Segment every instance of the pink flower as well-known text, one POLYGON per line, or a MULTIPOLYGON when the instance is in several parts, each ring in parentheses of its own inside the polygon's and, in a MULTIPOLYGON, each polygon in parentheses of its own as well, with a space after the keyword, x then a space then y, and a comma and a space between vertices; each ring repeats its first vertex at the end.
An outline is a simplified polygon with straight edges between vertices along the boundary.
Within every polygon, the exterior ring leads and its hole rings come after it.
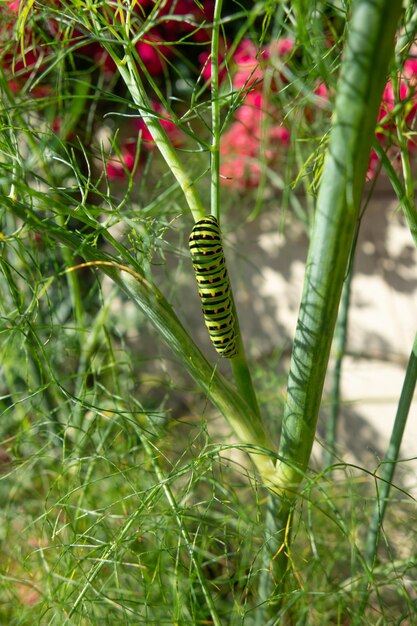
POLYGON ((277 54, 280 56, 284 56, 289 54, 293 49, 295 44, 294 40, 291 38, 280 38, 276 43, 277 54))
POLYGON ((235 63, 239 66, 239 65, 243 65, 252 64, 254 67, 258 65, 257 56, 257 49, 251 39, 245 37, 239 44, 236 50, 233 58, 235 63))
POLYGON ((314 102, 310 105, 305 106, 304 111, 304 115, 309 124, 313 123, 317 112, 321 109, 325 109, 327 103, 329 99, 328 90, 324 83, 317 83, 313 91, 313 92, 316 97, 314 102))
POLYGON ((259 136, 260 123, 262 114, 263 98, 262 93, 258 91, 250 91, 245 97, 244 104, 239 107, 235 113, 235 118, 245 126, 249 130, 253 133, 259 136))
POLYGON ((99 68, 106 77, 109 78, 114 75, 117 70, 117 66, 110 55, 107 51, 103 49, 99 49, 94 55, 94 59, 97 64, 99 68))
POLYGON ((410 83, 414 84, 417 80, 417 58, 411 58, 406 60, 404 64, 403 71, 404 78, 406 78, 410 83))
POLYGON ((291 136, 289 129, 285 127, 280 125, 281 126, 275 126, 270 129, 268 135, 269 140, 273 146, 275 144, 278 146, 282 146, 288 148, 290 144, 291 136))
POLYGON ((5 4, 6 8, 10 10, 12 12, 17 14, 19 10, 22 0, 12 0, 14 1, 6 2, 5 4))
MULTIPOLYGON (((49 51, 47 47, 38 45, 37 40, 32 30, 28 27, 25 28, 23 44, 20 38, 16 43, 13 31, 16 23, 20 0, 18 3, 14 2, 8 3, 3 13, 0 7, 0 50, 3 50, 1 61, 10 89, 15 93, 19 93, 22 89, 29 78, 37 72, 41 72, 44 67, 44 59, 47 55, 49 51)), ((31 92, 33 96, 44 95, 46 86, 44 85, 38 85, 31 92)))
MULTIPOLYGON (((205 82, 209 82, 211 78, 211 54, 209 50, 205 50, 198 55, 198 60, 201 66, 201 75, 204 81, 205 82)), ((219 73, 219 83, 221 83, 226 73, 226 68, 223 64, 224 60, 224 55, 219 53, 218 57, 219 73)))
MULTIPOLYGON (((386 113, 390 113, 393 109, 395 105, 395 95, 391 79, 385 86, 382 98, 382 107, 386 113)), ((406 98, 408 90, 407 86, 402 80, 400 83, 400 89, 399 98, 402 99, 406 98)))
MULTIPOLYGON (((417 97, 414 89, 408 85, 404 80, 400 80, 399 85, 399 101, 408 99, 406 121, 409 125, 413 120, 417 112, 417 97)), ((387 115, 391 114, 396 103, 396 97, 391 79, 386 85, 383 93, 382 100, 378 116, 378 122, 385 118, 387 115)), ((395 129, 395 119, 390 119, 382 125, 385 130, 395 129)))
MULTIPOLYGON (((246 89, 250 87, 256 88, 262 81, 264 76, 265 65, 271 57, 278 57, 284 60, 289 56, 294 47, 294 40, 290 38, 283 38, 271 42, 266 49, 259 51, 250 39, 244 39, 239 45, 234 55, 233 60, 237 67, 237 70, 233 82, 234 89, 246 89)), ((281 80, 286 82, 285 76, 281 76, 281 80)))
POLYGON ((261 172, 261 166, 258 159, 248 159, 236 158, 236 159, 228 161, 222 164, 220 171, 222 184, 240 190, 257 187, 259 183, 261 172))
MULTIPOLYGON (((222 136, 220 145, 221 165, 220 170, 222 183, 240 189, 257 186, 260 180, 262 160, 269 165, 278 160, 283 150, 287 150, 290 140, 290 131, 278 123, 266 128, 263 134, 261 124, 267 124, 267 120, 258 116, 258 123, 251 127, 246 124, 240 119, 236 119, 222 136)), ((238 110, 245 109, 245 105, 238 110)))
POLYGON ((252 188, 257 186, 259 182, 261 170, 258 159, 254 159, 237 157, 236 158, 223 162, 220 169, 221 179, 221 184, 242 190, 249 188, 252 188))
MULTIPOLYGON (((132 172, 135 164, 137 149, 137 140, 128 140, 122 147, 120 156, 118 155, 111 156, 106 165, 107 174, 110 180, 123 179, 126 175, 127 171, 132 172)), ((152 106, 161 124, 168 136, 171 142, 175 145, 181 145, 183 138, 181 133, 175 124, 169 118, 168 112, 157 102, 153 102, 152 106)), ((155 143, 151 133, 148 129, 144 119, 141 117, 133 120, 133 125, 139 136, 139 140, 143 142, 143 146, 150 150, 154 148, 155 143)))
POLYGON ((166 64, 165 58, 171 56, 171 49, 163 43, 164 41, 160 33, 156 29, 152 29, 152 31, 147 32, 143 39, 140 40, 136 45, 137 52, 142 62, 151 76, 156 76, 160 74, 164 71, 166 64))
POLYGON ((198 55, 198 60, 202 68, 200 73, 202 77, 205 82, 209 82, 211 78, 211 54, 209 50, 205 50, 198 55))
POLYGON ((288 84, 288 78, 284 72, 278 70, 284 68, 295 46, 295 41, 291 38, 280 38, 282 39, 272 40, 265 50, 262 57, 262 61, 269 61, 276 70, 276 74, 275 79, 282 84, 288 84))
POLYGON ((236 159, 223 162, 220 169, 220 180, 223 185, 230 186, 239 189, 244 189, 246 185, 245 182, 245 176, 246 172, 245 167, 245 163, 243 159, 236 159))
MULTIPOLYGON (((242 104, 236 111, 234 115, 234 121, 222 137, 220 146, 222 183, 240 189, 255 186, 259 183, 261 172, 261 164, 271 165, 277 162, 290 143, 290 131, 283 126, 275 105, 262 91, 258 86, 263 79, 264 65, 259 62, 257 50, 252 41, 245 39, 238 48, 234 60, 237 66, 236 74, 233 80, 233 86, 237 89, 249 89, 244 95, 242 104)), ((278 51, 283 54, 289 52, 293 46, 292 40, 282 40, 282 42, 274 42, 274 52, 278 51)), ((262 61, 268 60, 272 47, 272 43, 266 52, 261 53, 262 61)), ((325 93, 323 88, 320 93, 325 93)))
POLYGON ((207 28, 213 22, 214 4, 213 0, 205 0, 199 7, 194 0, 166 0, 159 11, 159 15, 168 17, 161 23, 161 27, 167 40, 177 42, 184 38, 191 39, 199 43, 208 42, 210 38, 210 34, 207 28), (170 16, 181 17, 181 19, 168 19, 170 16))
MULTIPOLYGON (((134 11, 135 9, 139 14, 143 15, 146 9, 153 6, 152 5, 152 0, 136 0, 134 7, 134 11)), ((132 7, 133 9, 133 4, 132 7)))
POLYGON ((240 121, 234 121, 227 131, 222 135, 220 147, 220 154, 224 156, 230 156, 234 157, 249 156, 256 157, 259 146, 259 138, 255 137, 253 133, 248 130, 240 121))
POLYGON ((233 60, 237 68, 237 70, 233 80, 233 85, 236 90, 246 89, 257 84, 263 80, 263 72, 260 66, 256 47, 250 39, 244 39, 239 45, 234 55, 233 60))
POLYGON ((314 91, 315 95, 327 101, 329 98, 328 88, 327 87, 324 83, 320 82, 315 88, 314 91))
MULTIPOLYGON (((394 87, 390 79, 385 86, 378 115, 379 129, 375 134, 378 140, 387 150, 387 155, 395 169, 400 166, 400 150, 396 138, 396 120, 393 114, 396 105, 404 101, 404 111, 398 110, 398 114, 405 116, 405 121, 409 128, 412 128, 417 115, 417 95, 416 91, 417 65, 413 59, 408 59, 404 65, 403 78, 398 77, 398 95, 394 91, 394 87), (383 124, 380 123, 387 118, 383 124)), ((379 161, 376 153, 372 151, 370 157, 367 175, 368 180, 374 178, 378 171, 379 167, 379 161)), ((411 151, 417 149, 417 142, 415 135, 411 135, 407 142, 407 148, 411 151)))
POLYGON ((290 38, 281 38, 271 42, 265 52, 266 57, 273 56, 284 57, 289 56, 293 49, 294 49, 295 43, 294 39, 290 38))
POLYGON ((379 169, 380 163, 379 158, 377 154, 374 149, 371 149, 366 176, 366 180, 370 181, 374 179, 379 169))
MULTIPOLYGON (((180 131, 174 122, 171 121, 169 113, 157 102, 152 102, 152 107, 157 114, 157 116, 168 137, 173 144, 177 146, 181 145, 183 137, 180 131)), ((141 133, 141 137, 142 141, 146 142, 146 147, 151 148, 154 146, 154 140, 151 133, 148 129, 145 120, 141 117, 134 120, 134 125, 137 131, 141 133)))
POLYGON ((109 180, 123 179, 126 175, 127 170, 132 173, 134 168, 137 148, 137 144, 133 141, 128 141, 123 145, 120 156, 113 156, 106 162, 106 169, 109 180))

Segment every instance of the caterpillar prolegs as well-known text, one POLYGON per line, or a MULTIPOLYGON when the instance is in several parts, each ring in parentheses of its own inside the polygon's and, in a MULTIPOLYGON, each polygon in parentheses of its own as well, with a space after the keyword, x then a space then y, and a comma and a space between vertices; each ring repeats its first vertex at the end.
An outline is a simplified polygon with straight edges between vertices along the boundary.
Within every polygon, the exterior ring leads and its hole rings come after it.
POLYGON ((237 355, 236 340, 229 281, 222 244, 219 224, 214 216, 208 216, 195 223, 189 238, 189 245, 198 286, 205 322, 212 342, 217 352, 223 357, 230 358, 237 355))

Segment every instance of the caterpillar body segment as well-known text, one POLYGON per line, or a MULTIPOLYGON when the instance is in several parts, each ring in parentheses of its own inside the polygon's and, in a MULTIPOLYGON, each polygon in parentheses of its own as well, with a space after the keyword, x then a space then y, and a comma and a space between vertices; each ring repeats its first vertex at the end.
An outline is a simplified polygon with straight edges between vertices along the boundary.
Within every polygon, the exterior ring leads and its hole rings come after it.
POLYGON ((189 239, 189 244, 193 266, 195 273, 205 321, 211 340, 217 352, 223 357, 230 358, 237 355, 237 349, 229 281, 222 244, 220 228, 216 218, 212 216, 208 216, 195 223, 189 239))

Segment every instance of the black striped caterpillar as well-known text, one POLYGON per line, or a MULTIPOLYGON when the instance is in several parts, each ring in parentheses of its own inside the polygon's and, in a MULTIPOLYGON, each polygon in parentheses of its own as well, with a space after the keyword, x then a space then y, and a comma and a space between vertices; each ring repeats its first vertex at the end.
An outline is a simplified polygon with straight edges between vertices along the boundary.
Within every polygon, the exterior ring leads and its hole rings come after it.
POLYGON ((215 349, 222 356, 228 358, 236 356, 237 350, 229 280, 222 245, 220 227, 215 217, 210 215, 196 222, 189 237, 189 245, 196 277, 206 326, 215 349))

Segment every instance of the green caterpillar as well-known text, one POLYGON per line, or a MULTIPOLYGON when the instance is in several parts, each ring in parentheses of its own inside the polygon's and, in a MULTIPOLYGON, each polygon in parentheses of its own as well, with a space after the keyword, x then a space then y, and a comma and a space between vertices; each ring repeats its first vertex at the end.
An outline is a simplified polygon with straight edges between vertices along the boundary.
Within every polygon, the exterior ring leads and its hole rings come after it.
POLYGON ((237 349, 229 281, 221 239, 220 227, 215 217, 209 215, 195 223, 189 238, 189 245, 192 258, 193 266, 198 284, 200 297, 205 321, 211 340, 217 352, 222 356, 228 358, 236 356, 237 349))

